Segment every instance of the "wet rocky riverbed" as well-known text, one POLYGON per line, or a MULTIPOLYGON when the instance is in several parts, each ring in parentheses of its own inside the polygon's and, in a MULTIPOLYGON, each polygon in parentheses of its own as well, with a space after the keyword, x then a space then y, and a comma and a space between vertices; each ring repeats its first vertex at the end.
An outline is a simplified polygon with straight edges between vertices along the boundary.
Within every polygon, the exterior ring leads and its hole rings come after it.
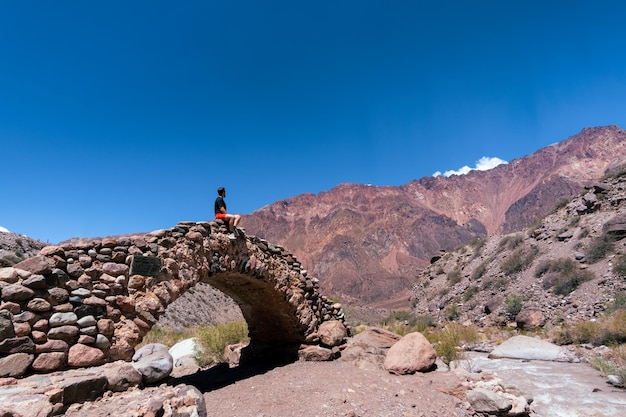
POLYGON ((626 391, 609 385, 600 373, 587 364, 538 360, 502 359, 489 359, 486 353, 471 352, 467 354, 466 364, 477 370, 494 373, 508 384, 515 386, 521 390, 531 394, 534 399, 532 408, 540 417, 621 417, 626 416, 626 391))

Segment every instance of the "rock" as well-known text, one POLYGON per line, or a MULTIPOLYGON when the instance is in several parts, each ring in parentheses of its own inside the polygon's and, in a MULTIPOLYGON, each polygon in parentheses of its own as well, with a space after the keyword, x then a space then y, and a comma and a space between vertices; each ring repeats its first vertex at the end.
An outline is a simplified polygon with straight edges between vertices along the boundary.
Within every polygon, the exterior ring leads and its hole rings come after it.
POLYGON ((28 309, 35 312, 45 312, 51 310, 52 307, 50 303, 46 300, 42 298, 33 298, 33 299, 29 301, 27 305, 27 309, 28 309))
POLYGON ((24 301, 34 296, 34 291, 31 289, 20 284, 11 284, 2 288, 2 299, 5 301, 13 301, 17 302, 24 301))
POLYGON ((318 335, 322 344, 328 347, 332 347, 341 345, 347 335, 347 330, 343 323, 337 320, 331 320, 322 323, 319 327, 318 331, 318 335))
POLYGON ((128 265, 111 262, 105 262, 102 267, 102 271, 107 274, 112 276, 127 275, 129 271, 129 267, 128 265))
POLYGON ((67 312, 69 313, 55 313, 51 316, 49 321, 48 319, 48 324, 52 327, 56 327, 67 326, 78 323, 78 317, 76 314, 67 312))
POLYGON ((52 272, 52 267, 48 260, 45 256, 38 255, 25 260, 13 266, 17 269, 20 269, 31 272, 33 274, 37 274, 44 275, 52 272))
POLYGON ((489 355, 490 358, 507 358, 531 360, 564 361, 568 361, 568 357, 565 350, 554 344, 534 338, 520 335, 512 337, 507 340, 495 348, 489 355))
POLYGON ((389 348, 401 339, 400 335, 378 328, 373 327, 367 329, 353 337, 347 340, 345 348, 341 353, 340 359, 344 361, 351 361, 358 367, 362 369, 382 369, 384 360, 389 348))
POLYGON ((5 417, 47 417, 54 414, 54 407, 49 401, 47 396, 43 394, 25 394, 27 395, 13 396, 0 396, 0 416, 5 417))
POLYGON ((25 353, 17 353, 5 357, 0 359, 0 378, 9 377, 18 377, 24 375, 30 365, 33 363, 34 355, 25 353))
POLYGON ((103 352, 99 349, 78 343, 70 347, 68 358, 68 365, 71 367, 88 367, 98 365, 104 362, 105 356, 103 352))
POLYGON ((624 388, 625 384, 625 381, 622 381, 622 380, 619 376, 615 375, 608 375, 607 378, 607 383, 613 386, 621 388, 624 388))
POLYGON ((15 335, 14 325, 12 319, 12 315, 9 311, 5 310, 0 310, 0 342, 8 338, 13 338, 15 335))
POLYGON ((603 225, 603 229, 605 233, 609 234, 619 239, 623 238, 626 234, 626 218, 622 217, 617 217, 608 221, 603 225))
POLYGON ((138 350, 133 357, 133 365, 142 375, 144 383, 154 383, 169 376, 173 369, 173 359, 169 352, 169 348, 161 344, 153 343, 145 346, 138 350))
POLYGON ((39 354, 32 364, 32 369, 37 372, 46 373, 66 368, 67 362, 67 354, 64 352, 50 352, 48 353, 43 353, 39 354))
POLYGON ((35 353, 35 345, 32 340, 28 337, 14 337, 12 338, 8 338, 0 341, 0 353, 10 354, 17 353, 35 353))
POLYGON ((17 282, 19 278, 16 270, 12 267, 7 267, 3 268, 0 268, 0 281, 5 282, 10 284, 15 283, 17 282))
POLYGON ((115 392, 120 392, 128 390, 131 387, 138 386, 142 381, 142 375, 130 362, 118 361, 113 363, 105 365, 103 368, 103 372, 108 382, 108 389, 115 392))
POLYGON ((333 353, 331 349, 325 348, 320 346, 316 346, 308 346, 304 348, 299 350, 298 355, 301 360, 310 361, 328 361, 333 359, 333 353))
POLYGON ((475 388, 466 392, 466 398, 471 405, 477 412, 492 415, 500 415, 509 411, 512 407, 511 401, 490 390, 479 388, 475 388))
POLYGON ((94 400, 102 395, 106 391, 108 384, 107 378, 96 371, 89 373, 66 373, 59 375, 60 381, 55 380, 56 384, 62 391, 62 398, 63 404, 67 405, 90 400, 94 400))
POLYGON ((22 282, 22 285, 35 290, 38 289, 46 289, 47 285, 45 277, 43 275, 35 274, 29 277, 22 282))
POLYGON ((181 341, 173 345, 168 351, 172 358, 175 366, 181 366, 180 361, 186 362, 185 358, 194 357, 196 348, 196 343, 193 338, 189 338, 181 341))
POLYGON ((412 374, 416 372, 424 372, 430 370, 435 362, 437 357, 435 350, 427 339, 421 333, 415 332, 406 335, 390 348, 385 358, 384 363, 385 369, 392 373, 401 375, 412 374))
POLYGON ((517 324, 517 327, 521 329, 530 329, 534 328, 541 327, 545 324, 546 318, 542 311, 538 310, 527 309, 523 309, 517 315, 515 319, 517 324))

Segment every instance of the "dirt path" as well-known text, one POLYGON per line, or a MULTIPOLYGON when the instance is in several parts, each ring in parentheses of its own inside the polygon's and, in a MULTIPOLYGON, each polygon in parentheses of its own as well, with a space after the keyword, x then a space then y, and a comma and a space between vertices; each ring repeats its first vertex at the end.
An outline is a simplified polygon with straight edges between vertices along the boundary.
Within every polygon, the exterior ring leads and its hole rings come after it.
POLYGON ((362 370, 350 362, 334 361, 330 362, 299 362, 271 369, 259 368, 251 372, 224 368, 209 370, 179 379, 185 383, 194 385, 203 391, 210 417, 219 417, 292 417, 383 416, 398 416, 402 417, 465 416, 469 415, 463 410, 463 402, 452 395, 461 381, 451 372, 435 372, 404 376, 396 376, 380 369, 362 370))

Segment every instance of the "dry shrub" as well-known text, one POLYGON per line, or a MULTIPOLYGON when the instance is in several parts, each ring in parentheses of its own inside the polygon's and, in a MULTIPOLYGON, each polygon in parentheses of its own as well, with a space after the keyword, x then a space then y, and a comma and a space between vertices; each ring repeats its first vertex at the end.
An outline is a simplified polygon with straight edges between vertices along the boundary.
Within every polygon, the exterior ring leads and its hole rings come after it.
POLYGON ((444 328, 426 332, 424 335, 433 345, 438 356, 447 366, 452 361, 461 359, 463 356, 463 352, 460 348, 461 343, 474 343, 479 340, 478 332, 475 326, 464 326, 457 323, 448 323, 444 328))
POLYGON ((454 285, 460 282, 462 278, 461 273, 459 269, 455 269, 447 274, 447 280, 450 285, 454 285))
POLYGON ((525 247, 520 247, 511 252, 502 264, 501 267, 502 272, 508 275, 514 274, 522 271, 528 268, 532 263, 538 253, 538 249, 535 245, 530 247, 524 246, 525 247))
POLYGON ((555 260, 542 261, 535 269, 535 277, 543 277, 542 285, 545 290, 552 289, 555 294, 567 295, 574 291, 581 284, 594 278, 592 271, 580 269, 578 264, 570 258, 560 258, 555 260))
POLYGON ((607 234, 603 234, 591 240, 585 254, 587 262, 591 264, 595 263, 603 259, 610 253, 614 250, 614 243, 615 241, 613 237, 607 234))

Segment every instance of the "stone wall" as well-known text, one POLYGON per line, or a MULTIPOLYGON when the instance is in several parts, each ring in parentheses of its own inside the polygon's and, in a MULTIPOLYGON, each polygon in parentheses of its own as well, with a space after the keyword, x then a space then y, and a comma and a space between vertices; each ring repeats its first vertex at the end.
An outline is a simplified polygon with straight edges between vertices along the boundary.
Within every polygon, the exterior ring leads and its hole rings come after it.
POLYGON ((129 361, 134 350, 170 303, 199 282, 209 283, 234 299, 239 305, 248 324, 251 341, 247 354, 250 359, 278 359, 284 355, 297 355, 299 350, 315 345, 323 345, 318 334, 320 323, 332 321, 344 322, 341 305, 330 301, 319 293, 318 281, 310 276, 294 256, 281 247, 252 236, 229 239, 222 221, 208 222, 182 222, 171 228, 140 235, 111 237, 100 239, 83 239, 59 246, 47 246, 36 256, 11 267, 0 269, 0 376, 19 376, 34 372, 50 372, 63 369, 91 366, 120 359, 129 361))

